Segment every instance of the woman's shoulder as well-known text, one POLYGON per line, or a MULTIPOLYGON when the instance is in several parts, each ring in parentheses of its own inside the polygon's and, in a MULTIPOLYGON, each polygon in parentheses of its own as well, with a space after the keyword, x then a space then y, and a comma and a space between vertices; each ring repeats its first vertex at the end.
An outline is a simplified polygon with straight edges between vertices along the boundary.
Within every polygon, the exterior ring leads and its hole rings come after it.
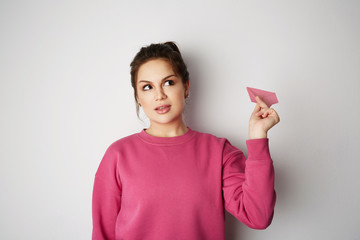
POLYGON ((200 144, 207 147, 209 149, 215 150, 217 149, 222 152, 223 156, 229 156, 233 154, 242 154, 242 151, 238 148, 231 144, 229 140, 225 137, 218 137, 220 136, 209 132, 198 132, 197 130, 198 135, 199 143, 200 144))
POLYGON ((197 133, 198 138, 203 141, 205 140, 208 141, 212 142, 223 143, 227 141, 227 138, 218 136, 213 133, 209 132, 205 132, 193 130, 193 131, 197 133))
POLYGON ((134 144, 135 144, 136 141, 138 141, 138 133, 134 133, 130 135, 129 135, 119 138, 111 143, 108 147, 108 151, 115 150, 120 150, 120 149, 128 147, 134 144))
POLYGON ((203 140, 218 144, 225 146, 229 146, 234 147, 230 141, 229 138, 216 134, 209 132, 201 132, 197 131, 198 134, 200 139, 203 140))

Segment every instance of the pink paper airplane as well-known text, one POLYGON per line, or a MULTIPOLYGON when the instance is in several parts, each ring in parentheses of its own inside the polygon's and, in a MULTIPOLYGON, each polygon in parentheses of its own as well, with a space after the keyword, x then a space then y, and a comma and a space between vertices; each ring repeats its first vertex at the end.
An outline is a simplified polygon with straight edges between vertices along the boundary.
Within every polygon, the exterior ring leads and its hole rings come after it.
POLYGON ((247 90, 250 97, 251 101, 257 103, 257 102, 255 98, 257 96, 259 96, 262 101, 265 102, 268 107, 269 107, 273 104, 279 103, 275 93, 254 88, 247 87, 247 90))

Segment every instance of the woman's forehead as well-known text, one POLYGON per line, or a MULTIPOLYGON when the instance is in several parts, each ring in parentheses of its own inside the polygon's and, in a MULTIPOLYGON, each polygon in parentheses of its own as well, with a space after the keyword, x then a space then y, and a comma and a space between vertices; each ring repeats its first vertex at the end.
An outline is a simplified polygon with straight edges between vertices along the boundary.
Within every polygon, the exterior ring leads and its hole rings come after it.
POLYGON ((176 76, 176 74, 173 69, 171 64, 167 61, 162 59, 155 59, 147 62, 141 65, 139 68, 137 76, 137 80, 138 82, 143 80, 146 81, 160 81, 169 76, 176 76))

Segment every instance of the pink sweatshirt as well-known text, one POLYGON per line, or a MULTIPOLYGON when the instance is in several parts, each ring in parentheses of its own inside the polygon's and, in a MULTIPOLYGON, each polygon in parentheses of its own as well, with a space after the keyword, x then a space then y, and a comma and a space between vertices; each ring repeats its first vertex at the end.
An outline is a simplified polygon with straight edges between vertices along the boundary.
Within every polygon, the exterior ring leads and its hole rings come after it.
POLYGON ((197 132, 189 128, 184 135, 169 138, 152 136, 143 131, 123 138, 116 141, 108 147, 96 173, 93 192, 93 240, 170 240, 225 240, 225 209, 243 223, 254 229, 264 229, 271 223, 275 204, 274 177, 274 172, 272 160, 270 156, 267 138, 247 140, 248 154, 247 161, 242 151, 231 145, 227 139, 214 136, 210 134, 197 132))

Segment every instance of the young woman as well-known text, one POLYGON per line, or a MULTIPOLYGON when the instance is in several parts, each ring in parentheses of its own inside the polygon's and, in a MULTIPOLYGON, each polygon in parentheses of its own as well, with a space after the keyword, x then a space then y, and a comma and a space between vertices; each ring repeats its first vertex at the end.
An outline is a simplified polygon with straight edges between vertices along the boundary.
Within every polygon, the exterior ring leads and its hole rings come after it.
POLYGON ((182 116, 185 100, 189 95, 189 73, 178 48, 172 41, 161 44, 152 44, 140 49, 131 64, 131 81, 138 112, 141 106, 150 121, 149 128, 118 140, 111 144, 106 151, 95 176, 93 195, 93 239, 140 240, 167 240, 171 239, 186 240, 225 240, 225 209, 246 225, 255 229, 264 229, 271 223, 275 204, 274 171, 268 145, 267 131, 280 121, 275 110, 269 107, 257 97, 257 104, 250 118, 249 127, 249 138, 246 142, 248 150, 248 159, 246 159, 242 151, 231 145, 227 139, 193 130, 184 123, 182 116))

